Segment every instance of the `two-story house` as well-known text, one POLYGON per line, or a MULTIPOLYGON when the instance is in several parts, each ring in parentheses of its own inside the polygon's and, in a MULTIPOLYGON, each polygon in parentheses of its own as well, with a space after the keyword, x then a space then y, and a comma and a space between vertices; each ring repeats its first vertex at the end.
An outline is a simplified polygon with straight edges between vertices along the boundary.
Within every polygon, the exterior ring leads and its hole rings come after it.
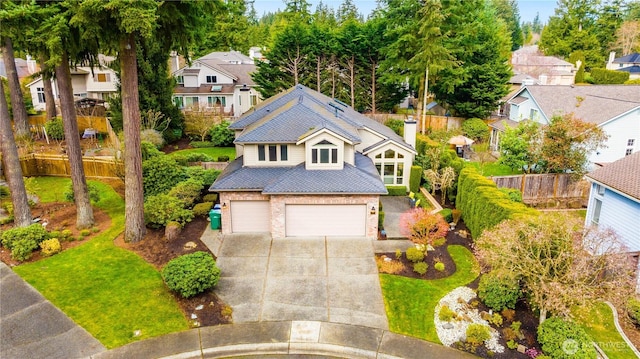
POLYGON ((575 77, 577 70, 574 65, 568 62, 552 56, 544 56, 538 49, 538 45, 526 46, 513 52, 511 62, 514 75, 510 83, 520 82, 524 84, 553 85, 571 85, 575 83, 575 77))
POLYGON ((257 70, 252 59, 235 51, 230 52, 214 52, 197 59, 189 66, 184 66, 173 73, 177 83, 174 92, 173 98, 175 105, 184 110, 202 110, 218 112, 228 116, 237 117, 258 104, 262 99, 250 74, 257 70))
POLYGON ((623 56, 619 58, 615 58, 615 52, 611 52, 605 69, 611 70, 627 72, 630 74, 628 79, 640 79, 640 53, 634 53, 623 56))
MULTIPOLYGON (((118 81, 117 74, 109 67, 116 57, 98 55, 98 63, 93 68, 89 66, 79 66, 71 68, 71 79, 74 97, 75 101, 86 98, 106 100, 116 95, 118 81)), ((34 109, 38 111, 43 111, 46 109, 43 81, 42 77, 38 77, 33 81, 25 85, 29 88, 32 98, 34 109)), ((57 81, 51 78, 54 98, 58 99, 57 81)))
POLYGON ((416 122, 412 121, 405 122, 405 138, 399 136, 387 127, 359 113, 347 105, 301 85, 298 85, 259 104, 229 127, 237 132, 235 141, 237 157, 210 187, 210 191, 219 192, 222 209, 222 233, 255 232, 269 232, 273 237, 322 236, 355 236, 372 239, 377 237, 378 226, 379 196, 387 193, 386 185, 400 185, 408 187, 410 170, 415 154, 416 122))
MULTIPOLYGON (((521 120, 529 119, 544 125, 549 124, 553 116, 558 115, 571 114, 584 121, 597 125, 609 136, 603 147, 590 154, 588 158, 591 163, 610 163, 640 150, 640 86, 632 85, 555 86, 532 86, 525 86, 510 97, 506 104, 508 108, 508 122, 511 127, 521 120)), ((492 129, 492 145, 502 129, 503 121, 497 121, 490 125, 492 129)))

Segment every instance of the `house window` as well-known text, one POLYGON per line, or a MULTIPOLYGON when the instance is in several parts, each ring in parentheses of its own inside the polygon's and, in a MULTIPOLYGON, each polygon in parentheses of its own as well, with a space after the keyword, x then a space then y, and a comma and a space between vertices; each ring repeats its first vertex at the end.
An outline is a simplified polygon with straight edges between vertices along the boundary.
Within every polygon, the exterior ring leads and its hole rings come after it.
POLYGON ((258 145, 258 160, 261 161, 265 161, 265 146, 263 145, 258 145))
POLYGON ((256 106, 257 104, 257 95, 250 95, 250 100, 251 106, 256 106))
POLYGON ((188 96, 190 97, 185 97, 185 103, 186 107, 190 107, 197 108, 199 107, 199 97, 195 96, 188 96))
POLYGON ((208 107, 216 107, 221 105, 222 107, 226 106, 226 100, 224 96, 208 96, 208 107))
POLYGON ((277 146, 275 145, 269 145, 269 161, 277 161, 277 146))
POLYGON ((628 139, 627 144, 628 147, 633 147, 635 142, 635 139, 628 139))
POLYGON ((600 185, 596 185, 596 193, 599 195, 604 195, 605 191, 605 187, 600 185))
POLYGON ((99 74, 94 74, 94 82, 111 82, 110 78, 110 74, 106 73, 97 73, 99 74))
POLYGON ((287 161, 288 159, 288 146, 286 145, 280 145, 280 157, 281 161, 287 161))
POLYGON ((206 83, 217 83, 217 76, 207 75, 206 78, 206 83))
POLYGON ((384 183, 388 185, 401 184, 403 183, 404 169, 404 155, 391 149, 387 150, 374 156, 374 163, 384 183))
POLYGON ((332 143, 328 141, 324 140, 316 144, 312 149, 312 163, 317 164, 319 163, 324 164, 330 164, 328 163, 337 164, 338 162, 338 150, 336 146, 332 143))
POLYGON ((268 161, 272 162, 281 161, 288 161, 288 149, 287 145, 278 145, 272 144, 270 145, 258 145, 258 161, 268 161), (278 158, 278 154, 281 156, 278 158))
POLYGON ((593 224, 597 225, 599 223, 600 213, 601 213, 602 201, 599 199, 594 199, 594 207, 591 220, 593 224))
POLYGON ((184 76, 180 75, 181 76, 176 76, 176 80, 177 84, 182 84, 183 86, 184 82, 184 76))
POLYGON ((41 87, 37 88, 36 87, 37 95, 37 96, 39 103, 43 103, 47 102, 45 100, 44 88, 39 88, 41 87))
POLYGON ((625 152, 625 156, 631 155, 633 153, 633 149, 631 148, 627 148, 625 152))
POLYGON ((181 109, 184 108, 184 102, 183 97, 179 96, 181 97, 174 97, 173 99, 175 106, 181 109))
POLYGON ((530 118, 531 120, 535 120, 537 117, 537 113, 539 112, 535 109, 531 109, 530 112, 530 118))

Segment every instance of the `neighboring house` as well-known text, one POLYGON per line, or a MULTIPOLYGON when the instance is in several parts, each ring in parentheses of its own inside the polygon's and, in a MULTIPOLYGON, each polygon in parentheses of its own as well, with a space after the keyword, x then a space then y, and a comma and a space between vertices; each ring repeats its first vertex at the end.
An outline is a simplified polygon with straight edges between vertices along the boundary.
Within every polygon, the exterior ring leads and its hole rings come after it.
POLYGON ((387 127, 357 112, 347 105, 301 85, 298 85, 261 103, 230 126, 236 133, 236 160, 231 163, 210 187, 210 191, 219 192, 222 206, 222 233, 251 232, 269 232, 274 238, 305 236, 354 236, 377 239, 378 226, 379 196, 388 193, 385 185, 399 185, 408 187, 411 166, 416 153, 415 148, 416 121, 405 122, 405 140, 387 127))
MULTIPOLYGON (((28 55, 26 60, 21 58, 14 58, 15 62, 19 80, 23 79, 30 76, 39 71, 39 68, 35 60, 34 60, 28 55)), ((0 55, 0 77, 7 79, 6 70, 3 58, 0 55)))
POLYGON ((606 69, 611 70, 629 72, 629 79, 640 79, 640 53, 633 53, 619 58, 615 58, 615 52, 611 52, 609 58, 606 69))
POLYGON ((638 222, 640 218, 640 151, 616 161, 586 175, 587 180, 591 182, 591 187, 585 223, 586 227, 593 225, 603 229, 611 229, 615 231, 620 241, 626 246, 628 251, 637 255, 640 250, 640 226, 638 222))
MULTIPOLYGON (((505 118, 511 121, 511 125, 526 119, 531 119, 543 125, 549 125, 551 118, 555 115, 573 114, 584 121, 595 124, 603 130, 609 137, 604 147, 589 155, 589 162, 594 163, 610 163, 640 150, 640 86, 632 85, 593 85, 591 86, 525 86, 511 96, 507 102, 508 114, 505 118)), ((499 120, 490 125, 492 132, 491 142, 495 147, 501 128, 504 124, 499 120)))
POLYGON ((575 83, 575 75, 577 71, 574 65, 568 62, 552 56, 544 56, 538 49, 537 45, 532 46, 527 46, 513 52, 511 62, 514 76, 511 80, 513 84, 519 82, 524 85, 530 85, 534 84, 543 85, 571 85, 575 83))
POLYGON ((186 66, 172 73, 178 82, 174 90, 173 100, 178 107, 184 110, 202 109, 221 113, 228 116, 238 117, 259 103, 262 100, 250 75, 256 68, 251 58, 235 51, 229 52, 214 52, 195 60, 190 66, 186 66))
MULTIPOLYGON (((74 99, 78 100, 86 98, 101 100, 107 100, 117 94, 117 87, 118 81, 117 74, 109 67, 112 62, 115 61, 115 57, 99 55, 97 65, 93 67, 87 66, 77 66, 71 68, 71 77, 74 99)), ((34 109, 38 111, 42 111, 46 110, 43 81, 42 77, 39 77, 26 85, 29 88, 32 98, 34 109)), ((57 80, 52 79, 52 84, 53 94, 55 99, 59 98, 57 86, 57 80)))

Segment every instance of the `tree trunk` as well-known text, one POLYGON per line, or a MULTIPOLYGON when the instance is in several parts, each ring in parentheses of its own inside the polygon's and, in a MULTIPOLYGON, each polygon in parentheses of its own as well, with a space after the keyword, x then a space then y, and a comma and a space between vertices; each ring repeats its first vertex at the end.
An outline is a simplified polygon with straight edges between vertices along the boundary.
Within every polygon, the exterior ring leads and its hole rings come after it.
POLYGON ((350 60, 349 59, 350 80, 350 87, 351 103, 351 107, 355 109, 355 57, 353 54, 350 60))
POLYGON ((317 86, 317 91, 320 92, 321 92, 321 57, 319 56, 317 56, 316 76, 317 86))
POLYGON ((376 113, 376 68, 377 64, 374 62, 371 63, 372 68, 371 77, 372 103, 372 114, 375 115, 376 113))
POLYGON ((51 74, 47 65, 46 66, 46 62, 49 56, 43 55, 40 58, 42 76, 44 93, 45 102, 46 110, 46 120, 49 120, 57 116, 56 109, 55 98, 53 94, 53 89, 51 81, 51 74))
MULTIPOLYGON (((4 164, 5 176, 7 180, 11 194, 14 214, 14 224, 18 227, 24 227, 29 226, 32 222, 32 216, 23 179, 22 171, 15 142, 11 125, 7 102, 3 94, 0 98, 0 147, 2 150, 2 159, 4 164)), ((2 82, 0 80, 0 93, 4 94, 2 82)))
POLYGON ((58 82, 58 86, 64 129, 65 138, 67 145, 67 153, 69 161, 75 203, 77 208, 76 227, 79 229, 91 228, 95 223, 84 172, 79 134, 69 67, 69 62, 67 54, 63 52, 61 62, 55 68, 56 77, 58 82))
POLYGON ((121 86, 122 109, 125 150, 124 160, 125 164, 125 242, 138 242, 142 240, 146 230, 144 222, 144 207, 141 148, 140 139, 140 115, 139 102, 135 35, 131 34, 120 40, 121 86))
POLYGON ((24 101, 16 68, 14 54, 11 39, 7 37, 4 38, 3 56, 9 88, 16 134, 18 138, 29 136, 29 131, 28 118, 24 101))

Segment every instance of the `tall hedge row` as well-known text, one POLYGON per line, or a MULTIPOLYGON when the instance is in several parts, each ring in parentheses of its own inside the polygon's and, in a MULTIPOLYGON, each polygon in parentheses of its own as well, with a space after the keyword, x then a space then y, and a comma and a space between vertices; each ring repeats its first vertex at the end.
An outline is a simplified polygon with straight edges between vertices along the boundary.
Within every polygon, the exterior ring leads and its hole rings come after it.
POLYGON ((591 71, 591 77, 595 84, 624 84, 629 78, 629 72, 610 70, 605 69, 601 68, 592 68, 591 71))
POLYGON ((456 202, 456 207, 462 212, 462 216, 473 237, 477 238, 481 235, 483 230, 493 227, 505 219, 511 219, 529 216, 539 214, 536 210, 528 207, 522 203, 514 202, 504 193, 498 189, 494 182, 478 173, 474 167, 465 167, 460 173, 458 180, 458 184, 456 202))
POLYGON ((423 171, 421 166, 417 166, 413 165, 415 166, 411 166, 409 182, 409 190, 412 192, 417 193, 419 190, 421 180, 423 171))

